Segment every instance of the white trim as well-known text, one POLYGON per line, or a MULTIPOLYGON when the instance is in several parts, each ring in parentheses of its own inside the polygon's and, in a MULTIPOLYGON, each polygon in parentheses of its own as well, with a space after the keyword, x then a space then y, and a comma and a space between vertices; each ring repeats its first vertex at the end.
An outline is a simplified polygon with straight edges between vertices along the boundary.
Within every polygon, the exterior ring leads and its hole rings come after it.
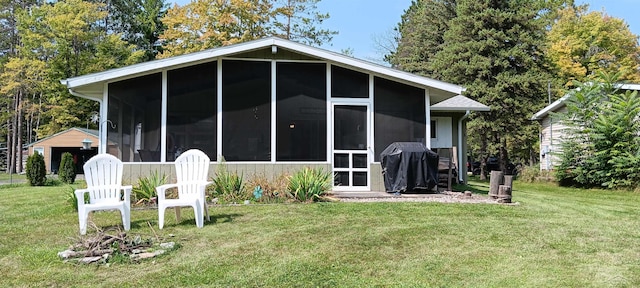
POLYGON ((217 148, 216 155, 216 161, 220 161, 223 154, 222 146, 223 140, 222 129, 223 131, 222 106, 223 102, 222 79, 222 59, 218 59, 217 65, 216 82, 217 86, 216 89, 217 99, 216 124, 217 122, 216 133, 217 142, 216 146, 217 148))
POLYGON ((431 87, 459 95, 466 89, 460 86, 425 77, 416 75, 337 53, 274 37, 241 43, 173 57, 136 64, 101 72, 60 80, 61 83, 72 89, 101 82, 106 82, 134 75, 151 73, 162 70, 171 69, 176 66, 188 63, 194 63, 219 57, 257 50, 269 47, 273 45, 301 54, 322 60, 340 63, 344 65, 361 69, 387 77, 408 81, 417 85, 422 85, 431 87))
POLYGON ((430 99, 430 93, 429 89, 425 89, 425 113, 426 129, 425 140, 425 144, 427 148, 431 149, 431 111, 430 106, 431 108, 430 99))
POLYGON ((333 191, 370 191, 372 175, 371 174, 371 163, 373 159, 370 147, 372 147, 372 117, 371 110, 373 110, 372 99, 362 98, 332 98, 331 108, 332 114, 331 129, 330 137, 332 140, 332 149, 329 161, 331 165, 332 172, 335 176, 335 172, 349 172, 350 182, 351 186, 333 186, 333 191), (366 118, 366 147, 362 150, 337 150, 334 145, 335 131, 335 115, 333 112, 336 106, 361 106, 366 107, 367 111, 365 112, 366 118), (352 154, 364 154, 366 153, 367 157, 367 168, 352 168, 352 154), (349 168, 338 168, 334 167, 334 157, 336 153, 341 154, 349 154, 349 168), (353 172, 367 172, 367 182, 366 186, 352 186, 353 182, 353 172))
MULTIPOLYGON (((104 121, 100 120, 99 127, 98 146, 99 144, 99 153, 103 154, 107 152, 108 145, 107 132, 107 122, 109 121, 104 121)), ((103 94, 103 98, 100 104, 100 119, 104 119, 102 118, 108 119, 108 111, 109 99, 108 95, 109 91, 107 83, 104 83, 103 94)))
POLYGON ((168 83, 167 70, 162 71, 161 98, 161 112, 160 143, 160 162, 166 162, 167 149, 166 145, 167 133, 167 118, 168 110, 167 112, 168 104, 168 83))
POLYGON ((328 63, 326 65, 326 112, 326 136, 327 146, 326 157, 328 163, 333 163, 333 146, 334 142, 333 128, 333 109, 331 97, 332 95, 332 74, 331 70, 332 64, 328 63))
POLYGON ((274 59, 271 62, 271 124, 271 142, 270 146, 271 156, 270 162, 275 164, 277 156, 277 150, 276 144, 277 142, 277 117, 276 113, 277 109, 277 76, 276 78, 277 72, 277 63, 274 59))

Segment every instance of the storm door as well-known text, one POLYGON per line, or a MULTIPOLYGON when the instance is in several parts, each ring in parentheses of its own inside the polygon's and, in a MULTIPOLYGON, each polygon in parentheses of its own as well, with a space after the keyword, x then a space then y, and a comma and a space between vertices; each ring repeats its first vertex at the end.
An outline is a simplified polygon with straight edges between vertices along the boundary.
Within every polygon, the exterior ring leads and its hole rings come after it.
POLYGON ((368 104, 333 104, 333 158, 334 190, 351 191, 369 191, 369 180, 370 176, 369 165, 369 126, 370 120, 368 104))

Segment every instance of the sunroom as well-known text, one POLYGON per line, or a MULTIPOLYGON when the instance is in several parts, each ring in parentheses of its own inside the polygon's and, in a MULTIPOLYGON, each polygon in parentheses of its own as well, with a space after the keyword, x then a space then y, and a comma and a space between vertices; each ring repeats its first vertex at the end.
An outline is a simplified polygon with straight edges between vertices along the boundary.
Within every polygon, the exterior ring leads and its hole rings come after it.
POLYGON ((62 80, 72 94, 100 102, 100 138, 99 153, 108 153, 118 156, 126 165, 125 180, 132 182, 154 170, 171 174, 172 161, 183 151, 194 148, 204 151, 217 166, 223 160, 228 168, 244 175, 259 174, 269 177, 307 167, 321 167, 335 174, 335 189, 362 191, 383 191, 379 153, 392 142, 421 142, 433 149, 457 147, 458 170, 465 176, 465 119, 470 111, 488 111, 488 107, 461 95, 463 87, 404 72, 351 57, 278 38, 266 38, 258 40, 125 67, 62 80), (100 145, 108 142, 116 145, 100 145))

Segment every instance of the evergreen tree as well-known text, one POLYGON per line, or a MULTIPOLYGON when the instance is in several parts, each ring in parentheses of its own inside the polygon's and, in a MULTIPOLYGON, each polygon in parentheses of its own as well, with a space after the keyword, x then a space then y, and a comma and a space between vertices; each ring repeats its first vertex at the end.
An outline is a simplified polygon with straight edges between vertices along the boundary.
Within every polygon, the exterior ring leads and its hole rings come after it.
POLYGON ((26 176, 29 186, 44 186, 46 181, 46 170, 44 158, 40 153, 35 153, 27 158, 26 172, 26 176))
POLYGON ((76 174, 75 164, 73 160, 73 156, 70 152, 66 152, 62 154, 59 170, 58 168, 58 175, 60 180, 65 183, 72 184, 75 182, 76 174))

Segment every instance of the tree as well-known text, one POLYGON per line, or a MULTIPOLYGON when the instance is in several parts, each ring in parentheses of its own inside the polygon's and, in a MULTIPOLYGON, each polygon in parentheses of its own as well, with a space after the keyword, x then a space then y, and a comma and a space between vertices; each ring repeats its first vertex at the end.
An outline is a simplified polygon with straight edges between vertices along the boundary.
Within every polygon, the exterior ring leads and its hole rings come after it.
POLYGON ((437 76, 437 72, 432 70, 435 68, 432 62, 436 54, 441 50, 444 43, 444 34, 449 28, 449 21, 456 17, 456 0, 413 0, 411 5, 402 16, 401 21, 396 28, 399 33, 397 50, 387 55, 385 59, 395 67, 402 70, 426 76, 432 77, 437 76))
POLYGON ((59 170, 58 168, 58 172, 59 178, 63 183, 74 184, 76 176, 75 164, 73 160, 73 156, 70 152, 66 152, 62 154, 59 170))
POLYGON ((327 13, 321 13, 317 12, 317 5, 320 0, 280 0, 275 3, 274 17, 272 23, 273 35, 286 39, 307 44, 320 46, 324 43, 331 41, 333 35, 337 35, 337 31, 333 31, 326 29, 318 29, 322 22, 331 16, 327 13))
POLYGON ((159 41, 160 36, 166 28, 161 20, 166 13, 168 6, 164 0, 107 0, 108 4, 109 21, 109 30, 115 33, 120 33, 127 42, 136 46, 136 49, 145 51, 145 56, 143 61, 153 60, 162 51, 162 47, 159 41))
POLYGON ((47 74, 41 90, 44 110, 42 115, 44 122, 39 128, 39 136, 47 136, 68 128, 85 124, 91 112, 97 110, 97 103, 88 100, 70 96, 64 87, 59 84, 59 79, 71 77, 136 63, 144 56, 144 51, 136 51, 135 47, 122 40, 121 34, 108 34, 98 23, 107 16, 101 3, 92 3, 80 0, 57 1, 54 5, 46 4, 31 8, 20 15, 18 29, 21 36, 22 44, 20 48, 20 58, 38 60, 46 62, 45 70, 47 74))
POLYGON ((564 131, 560 157, 561 162, 556 171, 556 177, 561 185, 576 185, 589 187, 629 188, 640 187, 640 138, 640 121, 636 120, 640 117, 640 97, 636 91, 621 91, 616 84, 621 72, 614 74, 599 73, 598 77, 593 81, 578 84, 578 88, 573 90, 566 102, 567 112, 556 114, 562 122, 567 127, 564 131))
POLYGON ((587 81, 590 77, 594 77, 600 72, 613 73, 621 70, 620 80, 640 81, 640 62, 638 40, 638 36, 633 34, 623 20, 609 16, 603 12, 587 12, 587 6, 575 7, 570 6, 558 12, 560 16, 548 33, 547 47, 547 54, 557 72, 566 86, 571 87, 574 80, 581 82, 587 81))
POLYGON ((271 20, 271 4, 266 0, 252 0, 248 1, 240 0, 197 0, 183 6, 176 5, 168 10, 166 15, 161 20, 168 27, 160 37, 165 49, 158 58, 164 58, 242 42, 261 38, 268 35, 267 23, 271 20))
MULTIPOLYGON (((473 114, 468 126, 470 137, 483 161, 490 155, 499 155, 501 170, 505 171, 510 158, 510 152, 517 152, 513 147, 524 146, 532 150, 537 139, 537 127, 527 119, 544 104, 547 80, 552 77, 545 67, 545 56, 542 50, 545 38, 545 27, 549 24, 547 13, 555 10, 548 1, 525 1, 457 0, 456 5, 456 16, 450 20, 439 51, 429 60, 431 64, 429 68, 438 79, 465 86, 469 97, 491 106, 491 112, 473 114)), ((513 158, 528 159, 530 152, 525 155, 511 155, 513 158)))
POLYGON ((331 38, 336 32, 317 28, 329 15, 315 12, 316 5, 320 0, 288 0, 277 2, 273 0, 197 0, 183 6, 174 5, 161 20, 168 27, 160 37, 165 49, 157 58, 162 58, 189 53, 261 38, 269 36, 276 36, 313 45, 320 45, 331 38))
POLYGON ((40 153, 35 153, 27 158, 26 171, 26 177, 30 186, 44 186, 46 179, 46 170, 44 158, 40 153))

